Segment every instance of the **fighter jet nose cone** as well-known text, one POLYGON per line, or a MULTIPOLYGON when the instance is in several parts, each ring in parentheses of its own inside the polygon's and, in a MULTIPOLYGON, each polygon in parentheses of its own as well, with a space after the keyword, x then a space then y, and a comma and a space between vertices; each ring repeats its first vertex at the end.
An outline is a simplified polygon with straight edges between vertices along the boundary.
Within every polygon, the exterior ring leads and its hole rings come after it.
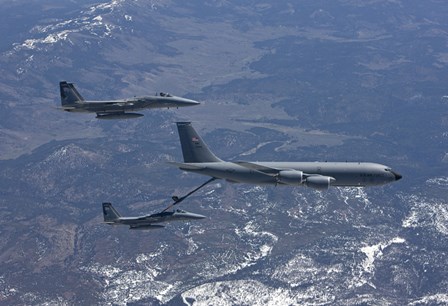
POLYGON ((194 100, 183 98, 179 98, 179 105, 177 106, 193 106, 201 104, 200 102, 194 100))
POLYGON ((176 215, 180 217, 186 219, 202 219, 206 218, 206 216, 199 214, 188 212, 178 209, 175 212, 176 215))
POLYGON ((188 103, 192 105, 197 105, 202 104, 200 102, 193 100, 189 100, 188 103))

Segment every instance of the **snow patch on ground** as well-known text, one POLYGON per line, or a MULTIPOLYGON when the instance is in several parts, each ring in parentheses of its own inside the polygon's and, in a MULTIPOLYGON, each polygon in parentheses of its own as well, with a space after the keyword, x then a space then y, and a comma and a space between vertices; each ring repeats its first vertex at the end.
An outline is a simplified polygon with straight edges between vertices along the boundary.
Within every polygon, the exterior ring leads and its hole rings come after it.
POLYGON ((238 305, 290 305, 295 304, 295 298, 288 289, 270 287, 260 282, 251 280, 238 280, 236 281, 229 281, 217 282, 205 284, 189 290, 181 294, 183 301, 186 305, 193 305, 197 306, 204 305, 219 305, 223 306, 238 305))
POLYGON ((94 263, 88 266, 82 266, 79 270, 93 274, 103 285, 103 290, 101 297, 106 304, 121 305, 140 301, 149 298, 155 298, 164 304, 175 296, 178 284, 174 283, 169 283, 159 280, 162 276, 162 270, 158 264, 153 261, 161 257, 166 247, 162 245, 157 251, 152 253, 138 254, 135 259, 135 263, 130 265, 134 268, 129 269, 119 268, 112 265, 103 265, 99 263, 94 263))
POLYGON ((437 178, 432 178, 427 180, 426 183, 430 185, 435 185, 446 188, 448 187, 448 177, 435 177, 437 178))
POLYGON ((108 304, 123 304, 135 302, 151 297, 158 299, 162 303, 167 301, 173 297, 172 293, 170 294, 173 285, 168 283, 156 280, 156 278, 159 274, 159 269, 146 266, 139 270, 131 270, 123 271, 122 269, 109 265, 103 265, 96 263, 89 266, 81 268, 81 270, 96 275, 104 284, 104 290, 101 296, 104 301, 108 304))
POLYGON ((402 222, 402 227, 407 228, 426 228, 434 230, 446 236, 448 235, 448 203, 437 199, 429 199, 415 195, 404 196, 404 201, 407 201, 411 205, 411 209, 409 213, 402 222))
POLYGON ((448 294, 435 294, 433 295, 428 295, 417 299, 408 304, 410 305, 448 305, 448 294))
POLYGON ((271 277, 274 279, 284 282, 286 286, 290 288, 295 298, 295 304, 326 304, 334 302, 335 298, 334 292, 339 290, 340 285, 345 291, 347 284, 338 281, 344 274, 346 268, 340 263, 325 265, 319 263, 309 255, 300 253, 296 255, 285 264, 277 267, 271 277))
MULTIPOLYGON (((380 243, 373 245, 367 245, 361 248, 361 252, 366 255, 366 259, 362 263, 363 272, 369 274, 373 274, 375 269, 374 261, 381 258, 383 255, 383 250, 393 244, 401 244, 405 243, 405 239, 398 237, 396 237, 386 242, 380 243)), ((360 285, 364 284, 362 281, 360 285)))
POLYGON ((339 188, 337 189, 339 192, 341 197, 345 204, 350 205, 350 203, 354 201, 358 201, 362 202, 365 206, 366 207, 370 205, 371 205, 371 203, 364 188, 360 187, 347 187, 343 188, 339 188))
MULTIPOLYGON (((111 36, 115 30, 120 29, 120 27, 108 22, 104 16, 110 14, 121 5, 124 0, 114 0, 110 2, 92 6, 87 10, 80 13, 80 17, 68 20, 64 20, 54 24, 46 25, 38 25, 30 30, 30 34, 37 37, 25 39, 22 43, 15 43, 13 50, 17 52, 21 50, 44 49, 45 46, 52 45, 58 42, 65 41, 72 43, 69 38, 72 33, 90 32, 93 36, 102 38, 111 36)), ((126 15, 122 17, 127 20, 132 20, 131 16, 126 15)))
POLYGON ((6 283, 5 278, 4 276, 0 276, 0 302, 4 300, 5 300, 9 299, 7 298, 13 296, 19 293, 19 290, 13 287, 12 287, 6 283))

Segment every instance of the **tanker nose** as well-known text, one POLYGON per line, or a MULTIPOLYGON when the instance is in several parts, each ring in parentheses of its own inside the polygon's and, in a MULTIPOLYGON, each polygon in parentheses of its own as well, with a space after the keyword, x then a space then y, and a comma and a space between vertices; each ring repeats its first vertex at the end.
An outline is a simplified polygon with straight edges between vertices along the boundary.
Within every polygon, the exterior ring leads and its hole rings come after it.
POLYGON ((394 176, 396 181, 400 180, 402 177, 402 175, 394 171, 391 171, 394 176))

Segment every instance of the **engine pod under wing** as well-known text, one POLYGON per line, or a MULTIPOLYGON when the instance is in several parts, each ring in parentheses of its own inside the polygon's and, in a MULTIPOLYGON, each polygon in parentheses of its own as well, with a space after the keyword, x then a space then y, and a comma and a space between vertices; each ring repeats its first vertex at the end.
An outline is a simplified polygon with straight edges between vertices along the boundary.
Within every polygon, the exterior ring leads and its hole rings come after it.
POLYGON ((317 190, 327 190, 335 180, 333 177, 317 175, 313 175, 306 178, 304 182, 306 186, 317 190))

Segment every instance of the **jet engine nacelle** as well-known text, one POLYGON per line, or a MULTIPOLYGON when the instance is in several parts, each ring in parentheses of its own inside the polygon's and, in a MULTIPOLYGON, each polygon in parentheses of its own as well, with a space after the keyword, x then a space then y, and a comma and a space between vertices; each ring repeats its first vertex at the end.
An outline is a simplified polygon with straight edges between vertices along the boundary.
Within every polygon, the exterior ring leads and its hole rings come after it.
POLYGON ((327 190, 335 179, 331 177, 327 176, 323 176, 317 175, 319 176, 311 176, 307 178, 306 177, 305 184, 306 186, 314 189, 321 190, 327 190))
POLYGON ((303 182, 303 173, 302 171, 292 170, 283 170, 279 172, 277 177, 278 183, 280 183, 288 185, 301 185, 303 182))

